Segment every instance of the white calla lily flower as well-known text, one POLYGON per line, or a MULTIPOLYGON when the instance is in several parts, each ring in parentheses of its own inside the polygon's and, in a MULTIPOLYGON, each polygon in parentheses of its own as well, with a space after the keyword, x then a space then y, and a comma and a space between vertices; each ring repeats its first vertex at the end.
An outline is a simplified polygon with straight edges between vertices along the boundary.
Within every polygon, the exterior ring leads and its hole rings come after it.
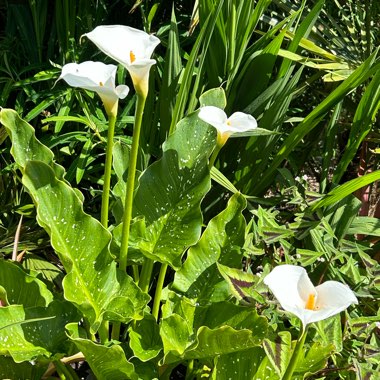
POLYGON ((106 26, 98 26, 91 32, 83 35, 92 41, 101 51, 121 64, 128 70, 131 76, 136 92, 146 95, 148 91, 148 84, 150 67, 157 62, 150 58, 155 48, 160 42, 158 38, 143 31, 130 27, 122 25, 110 25, 106 26))
POLYGON ((78 87, 98 93, 105 107, 107 114, 115 116, 117 113, 118 100, 126 97, 129 92, 128 86, 124 85, 115 86, 115 78, 117 66, 113 65, 107 65, 101 62, 87 61, 79 64, 75 63, 70 63, 63 66, 61 76, 58 78, 65 80, 71 87, 78 87))
POLYGON ((200 108, 198 115, 200 119, 215 127, 218 133, 218 144, 223 146, 226 141, 232 134, 242 132, 246 132, 257 128, 257 122, 255 118, 251 115, 240 112, 234 113, 228 118, 225 112, 221 109, 217 107, 213 106, 205 106, 200 108))
POLYGON ((313 322, 321 321, 339 313, 347 308, 352 304, 357 304, 358 300, 350 288, 342 283, 335 281, 327 281, 315 287, 310 280, 306 271, 303 267, 291 265, 281 265, 276 267, 264 278, 264 282, 270 289, 285 311, 292 313, 300 319, 304 327, 313 322))

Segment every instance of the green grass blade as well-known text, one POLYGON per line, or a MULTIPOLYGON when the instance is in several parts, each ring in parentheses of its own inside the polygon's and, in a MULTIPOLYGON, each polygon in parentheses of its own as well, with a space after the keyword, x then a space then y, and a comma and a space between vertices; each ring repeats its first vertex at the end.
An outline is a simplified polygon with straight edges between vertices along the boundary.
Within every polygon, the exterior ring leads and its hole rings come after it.
POLYGON ((378 51, 377 49, 361 66, 354 71, 354 73, 341 84, 323 101, 309 114, 305 118, 290 134, 283 143, 270 166, 266 171, 262 179, 255 189, 255 191, 259 193, 265 190, 267 186, 271 183, 275 172, 281 163, 287 158, 290 153, 302 140, 318 123, 331 108, 332 108, 350 92, 364 82, 376 72, 380 68, 380 63, 374 64, 378 51))
POLYGON ((370 173, 358 178, 356 178, 346 183, 335 188, 327 194, 319 201, 312 206, 311 208, 313 211, 319 208, 327 206, 335 203, 356 191, 357 190, 374 182, 380 179, 380 170, 370 173))
MULTIPOLYGON (((313 8, 298 27, 294 36, 287 50, 287 51, 295 53, 297 49, 302 38, 307 38, 312 28, 316 22, 318 18, 320 12, 324 4, 325 0, 320 0, 313 8)), ((279 70, 278 77, 282 77, 286 73, 289 68, 291 64, 291 60, 285 59, 282 64, 279 70)), ((303 9, 305 4, 304 0, 301 5, 301 12, 303 9)))
MULTIPOLYGON (((235 65, 229 76, 229 84, 232 84, 234 78, 237 74, 239 72, 242 61, 253 32, 257 25, 261 17, 271 2, 271 0, 259 0, 255 7, 253 12, 250 17, 249 22, 246 28, 238 28, 236 39, 237 38, 239 42, 236 44, 238 48, 236 54, 235 65)), ((229 90, 229 86, 227 86, 227 94, 229 90)))
POLYGON ((328 177, 330 170, 334 152, 334 147, 336 136, 338 132, 338 126, 339 128, 338 120, 341 113, 342 109, 343 102, 341 100, 336 106, 331 117, 327 127, 326 134, 324 140, 324 145, 322 165, 321 171, 320 186, 320 192, 323 193, 325 192, 328 182, 328 177))
MULTIPOLYGON (((187 100, 191 87, 191 79, 194 73, 195 65, 198 58, 198 53, 203 43, 206 51, 210 40, 210 38, 214 30, 218 15, 225 0, 221 0, 218 5, 206 20, 196 41, 191 52, 189 59, 184 71, 182 80, 174 110, 169 134, 173 132, 178 121, 183 117, 187 100)), ((200 71, 202 68, 202 62, 204 62, 204 55, 199 66, 200 71)), ((193 90, 196 91, 195 85, 193 90)))
POLYGON ((360 145, 371 129, 373 121, 374 121, 378 110, 380 106, 380 69, 375 75, 372 80, 361 99, 356 111, 353 121, 353 123, 348 141, 342 158, 338 164, 337 168, 334 174, 333 180, 336 184, 340 181, 350 163, 355 156, 360 145))
POLYGON ((183 68, 181 60, 180 49, 179 35, 174 8, 173 6, 168 41, 168 45, 166 55, 164 60, 165 64, 163 69, 162 82, 160 90, 160 119, 161 127, 160 134, 161 132, 160 140, 164 141, 165 138, 171 123, 173 110, 177 95, 178 84, 179 76, 183 68))
POLYGON ((223 5, 224 0, 219 2, 217 9, 216 7, 211 21, 210 26, 211 31, 207 33, 203 46, 202 51, 200 55, 198 69, 198 75, 196 75, 187 109, 187 113, 194 111, 198 102, 197 98, 197 94, 199 93, 200 84, 203 77, 202 73, 205 69, 205 65, 207 53, 215 51, 214 46, 209 50, 210 43, 214 32, 215 26, 217 26, 218 19, 218 15, 221 14, 221 10, 223 5))

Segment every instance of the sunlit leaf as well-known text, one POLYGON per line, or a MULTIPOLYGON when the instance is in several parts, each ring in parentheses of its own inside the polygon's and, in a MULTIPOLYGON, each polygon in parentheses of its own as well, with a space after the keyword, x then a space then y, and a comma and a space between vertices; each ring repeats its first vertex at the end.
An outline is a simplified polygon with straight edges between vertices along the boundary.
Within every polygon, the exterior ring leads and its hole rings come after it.
POLYGON ((375 171, 349 181, 340 186, 336 187, 327 194, 319 201, 314 204, 311 208, 314 210, 321 207, 327 206, 333 204, 337 202, 361 188, 367 185, 380 179, 380 171, 375 171))
POLYGON ((212 374, 211 379, 216 380, 243 379, 253 379, 255 374, 257 373, 258 368, 265 357, 265 351, 260 347, 255 347, 248 350, 219 356, 214 359, 215 365, 212 374))
POLYGON ((238 193, 233 195, 229 201, 227 208, 210 221, 199 242, 194 246, 189 249, 187 258, 181 269, 176 273, 172 288, 184 293, 191 298, 196 298, 204 300, 209 300, 211 295, 215 293, 213 297, 215 301, 224 299, 228 294, 227 289, 220 289, 219 293, 216 285, 223 280, 217 268, 216 263, 234 267, 240 266, 242 252, 238 249, 244 244, 245 225, 245 221, 241 213, 246 206, 246 200, 238 193))
POLYGON ((163 340, 165 356, 163 362, 169 364, 183 359, 196 358, 206 358, 245 350, 259 345, 266 333, 267 325, 265 318, 259 316, 254 308, 235 305, 227 302, 216 303, 202 307, 197 303, 186 298, 171 294, 170 298, 164 308, 160 331, 163 340))
POLYGON ((20 266, 13 262, 0 259, 0 284, 6 292, 5 295, 8 304, 18 304, 27 307, 47 306, 53 299, 52 293, 48 290, 46 285, 39 279, 26 273, 20 266))
POLYGON ((84 355, 88 363, 97 379, 118 380, 138 380, 139 378, 135 372, 133 364, 127 360, 124 351, 120 345, 113 345, 107 346, 99 344, 88 339, 81 338, 76 324, 68 324, 66 327, 69 332, 70 338, 84 355))
POLYGON ((78 193, 62 180, 63 168, 56 165, 53 161, 53 153, 35 138, 33 128, 21 119, 12 111, 2 110, 0 115, 2 121, 6 118, 6 128, 11 132, 12 150, 16 161, 24 173, 23 182, 33 198, 37 208, 37 217, 38 221, 50 235, 52 245, 58 254, 67 272, 63 285, 66 299, 74 303, 89 320, 93 331, 97 330, 103 318, 114 320, 125 321, 142 318, 142 311, 150 297, 142 293, 130 277, 116 268, 116 263, 111 256, 109 249, 111 234, 95 219, 83 212, 82 197, 78 197, 78 193), (21 149, 25 136, 27 149, 21 149), (39 161, 30 161, 34 158, 39 161))
POLYGON ((25 308, 21 305, 13 305, 4 307, 0 307, 0 354, 12 356, 15 362, 21 362, 34 359, 41 355, 48 357, 56 353, 64 353, 69 350, 70 344, 64 331, 64 326, 68 323, 79 319, 76 309, 67 302, 52 301, 47 308, 41 307, 33 307, 25 308))
POLYGON ((181 264, 181 256, 187 248, 198 240, 201 230, 202 217, 200 209, 200 203, 210 187, 210 179, 208 165, 208 158, 215 144, 215 131, 200 119, 193 113, 179 123, 176 130, 163 145, 163 157, 151 165, 141 176, 134 200, 134 216, 145 216, 146 238, 140 242, 139 247, 143 254, 152 259, 169 264, 174 268, 179 268, 181 264))
POLYGON ((159 328, 157 323, 152 315, 146 314, 143 319, 130 326, 129 331, 130 345, 133 351, 135 356, 144 362, 148 361, 156 357, 162 349, 162 344, 161 339, 159 335, 159 328))

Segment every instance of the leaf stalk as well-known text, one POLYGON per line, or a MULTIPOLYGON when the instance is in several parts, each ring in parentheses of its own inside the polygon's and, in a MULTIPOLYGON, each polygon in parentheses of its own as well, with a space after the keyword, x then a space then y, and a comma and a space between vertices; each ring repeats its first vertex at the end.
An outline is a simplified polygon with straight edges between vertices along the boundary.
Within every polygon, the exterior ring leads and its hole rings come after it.
POLYGON ((120 269, 125 271, 127 266, 128 249, 128 245, 132 212, 134 189, 136 168, 139 145, 140 136, 142 121, 146 98, 146 96, 142 93, 137 92, 137 99, 135 117, 135 121, 133 133, 128 173, 126 195, 124 208, 121 245, 120 256, 120 269))
POLYGON ((152 314, 156 320, 157 321, 158 320, 159 310, 161 298, 162 290, 168 266, 168 264, 164 263, 161 266, 159 275, 156 287, 153 306, 152 310, 152 314))
POLYGON ((294 371, 299 361, 305 341, 306 340, 307 330, 307 325, 306 327, 301 329, 300 331, 300 335, 298 339, 289 363, 285 372, 281 379, 282 380, 291 380, 294 371))
POLYGON ((110 191, 111 174, 112 168, 113 144, 115 126, 116 120, 116 115, 110 115, 109 118, 108 132, 107 139, 106 156, 103 189, 102 195, 101 216, 101 223, 106 229, 108 226, 109 203, 110 191))

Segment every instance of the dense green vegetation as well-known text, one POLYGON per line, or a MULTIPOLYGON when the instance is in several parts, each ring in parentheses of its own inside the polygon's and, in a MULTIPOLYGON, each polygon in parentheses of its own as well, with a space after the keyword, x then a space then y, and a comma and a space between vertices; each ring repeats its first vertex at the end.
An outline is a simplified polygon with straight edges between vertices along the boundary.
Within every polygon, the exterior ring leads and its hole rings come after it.
MULTIPOLYGON (((0 379, 81 379, 186 379, 377 379, 380 371, 380 285, 378 165, 380 86, 380 3, 375 0, 356 1, 216 0, 180 1, 106 1, 38 0, 4 2, 0 10, 0 379), (307 334, 298 339, 303 330, 301 322, 275 299, 263 280, 275 268, 283 263, 304 267, 315 286, 331 279, 349 285, 359 304, 307 326, 307 334), (85 35, 98 26, 118 24, 140 29, 161 39, 152 56, 157 62, 150 68, 148 96, 142 93, 126 66, 106 55, 85 35), (116 85, 129 85, 129 95, 119 99, 117 116, 106 110, 97 92, 71 87, 60 77, 64 64, 97 61, 117 65, 116 85), (224 146, 216 129, 199 117, 199 108, 209 106, 222 108, 228 117, 238 111, 254 116, 259 128, 230 136, 224 146), (104 185, 107 181, 106 150, 113 145, 109 210, 104 207, 104 185), (141 120, 140 141, 134 136, 141 120), (109 133, 115 115, 115 136, 109 133), (292 355, 300 347, 300 356, 292 355)), ((130 64, 136 59, 130 50, 130 64)))

